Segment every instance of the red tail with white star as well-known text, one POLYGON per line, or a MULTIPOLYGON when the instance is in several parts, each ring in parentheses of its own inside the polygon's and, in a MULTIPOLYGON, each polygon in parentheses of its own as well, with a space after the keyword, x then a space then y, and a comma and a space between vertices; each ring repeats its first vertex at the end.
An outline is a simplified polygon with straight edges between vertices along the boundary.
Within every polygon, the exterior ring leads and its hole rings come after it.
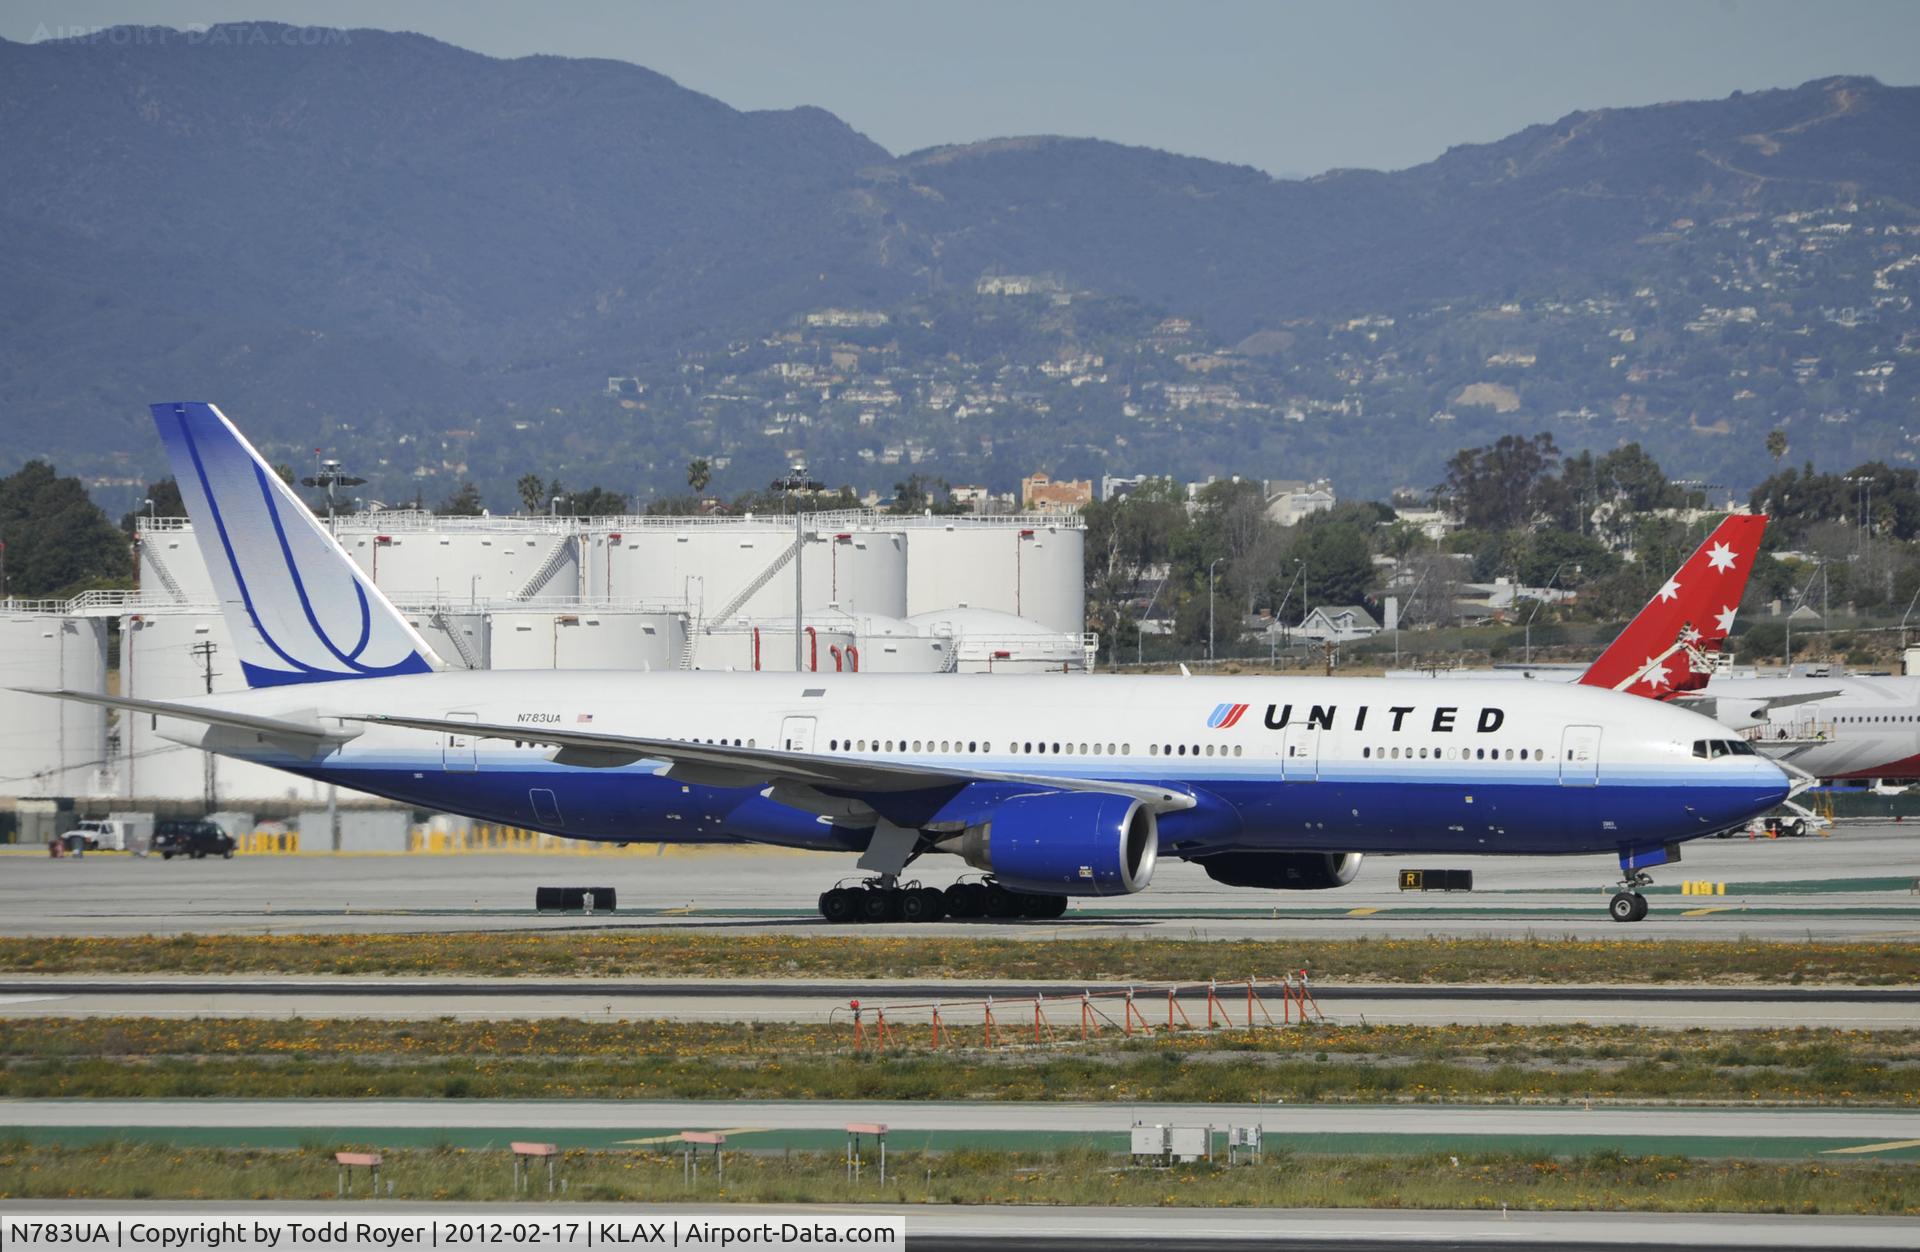
POLYGON ((1579 680, 1584 685, 1623 689, 1659 700, 1706 686, 1707 675, 1692 672, 1686 653, 1672 650, 1681 637, 1701 652, 1718 652, 1729 634, 1757 554, 1767 520, 1764 515, 1734 515, 1727 517, 1673 575, 1579 680))

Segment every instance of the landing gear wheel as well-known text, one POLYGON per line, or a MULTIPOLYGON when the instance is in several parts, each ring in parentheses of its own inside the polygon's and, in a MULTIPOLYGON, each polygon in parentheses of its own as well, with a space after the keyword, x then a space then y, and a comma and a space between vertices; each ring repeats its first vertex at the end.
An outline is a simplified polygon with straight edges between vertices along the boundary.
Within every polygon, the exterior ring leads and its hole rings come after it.
POLYGON ((899 892, 899 913, 901 920, 911 923, 940 921, 945 914, 944 896, 941 891, 931 888, 916 888, 899 892))
POLYGON ((1631 920, 1636 922, 1644 920, 1648 914, 1649 904, 1645 897, 1636 893, 1633 897, 1634 902, 1634 911, 1631 920))
POLYGON ((947 887, 942 894, 946 913, 949 918, 964 919, 978 916, 970 910, 971 894, 968 889, 968 884, 956 883, 947 887))
POLYGON ((979 883, 954 883, 942 892, 945 915, 957 919, 976 919, 985 915, 986 888, 979 883))
POLYGON ((1064 915, 1067 897, 1061 895, 1047 894, 1020 895, 1020 917, 1036 920, 1048 920, 1064 915))
POLYGON ((1644 917, 1646 906, 1643 898, 1634 893, 1623 891, 1616 893, 1611 897, 1608 912, 1615 922, 1628 922, 1637 921, 1644 917))
POLYGON ((836 887, 822 894, 819 899, 819 910, 824 919, 833 924, 844 924, 858 920, 858 904, 857 893, 846 888, 836 887))
POLYGON ((947 915, 945 895, 940 889, 931 887, 918 888, 917 894, 926 902, 927 910, 926 921, 933 922, 944 920, 947 915))
POLYGON ((990 918, 1005 919, 1019 916, 1021 912, 1021 897, 996 883, 986 885, 984 915, 990 918))
POLYGON ((875 887, 864 890, 859 906, 861 920, 870 923, 883 923, 901 920, 901 893, 894 888, 875 887))

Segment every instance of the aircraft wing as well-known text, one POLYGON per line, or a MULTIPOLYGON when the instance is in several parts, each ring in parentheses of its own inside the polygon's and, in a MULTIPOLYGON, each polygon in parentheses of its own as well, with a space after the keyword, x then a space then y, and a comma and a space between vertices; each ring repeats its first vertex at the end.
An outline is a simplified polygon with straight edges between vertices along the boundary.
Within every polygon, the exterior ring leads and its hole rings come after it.
POLYGON ((347 720, 455 735, 552 745, 556 763, 592 768, 617 767, 648 759, 667 761, 667 775, 695 784, 734 787, 780 783, 858 793, 909 792, 977 782, 1011 783, 1060 790, 1122 795, 1138 800, 1158 813, 1193 808, 1197 798, 1182 789, 1139 783, 923 765, 573 730, 367 713, 347 720))
POLYGON ((1765 696, 1714 695, 1709 688, 1708 694, 1698 696, 1683 694, 1677 700, 1688 709, 1718 719, 1721 705, 1752 711, 1756 723, 1762 714, 1774 709, 1785 708, 1838 696, 1843 693, 1837 689, 1813 690, 1765 696))

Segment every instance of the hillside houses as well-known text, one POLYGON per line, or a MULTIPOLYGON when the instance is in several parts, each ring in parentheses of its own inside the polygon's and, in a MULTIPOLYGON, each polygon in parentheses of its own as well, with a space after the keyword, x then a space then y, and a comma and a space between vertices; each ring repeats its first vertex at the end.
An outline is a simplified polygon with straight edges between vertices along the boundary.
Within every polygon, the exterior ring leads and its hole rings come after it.
MULTIPOLYGON (((1219 336, 1179 309, 1151 308, 1071 286, 1072 275, 987 274, 901 306, 822 306, 714 353, 687 353, 657 368, 611 363, 604 405, 646 425, 652 463, 673 463, 661 440, 691 439, 694 420, 712 423, 702 453, 801 441, 823 474, 912 464, 930 476, 1013 491, 1025 470, 1045 463, 1073 482, 1159 473, 1185 480, 1225 465, 1337 480, 1348 495, 1379 498, 1401 483, 1436 483, 1451 450, 1501 431, 1554 430, 1567 448, 1639 442, 1682 472, 1741 484, 1771 471, 1761 444, 1767 429, 1844 421, 1856 431, 1890 432, 1879 453, 1891 463, 1920 463, 1920 444, 1904 435, 1920 398, 1920 374, 1898 368, 1920 351, 1920 238, 1899 214, 1872 203, 1782 214, 1732 213, 1664 225, 1665 271, 1610 291, 1546 291, 1283 318, 1252 332, 1219 336)), ((1271 515, 1295 521, 1331 504, 1290 488, 1271 515)))

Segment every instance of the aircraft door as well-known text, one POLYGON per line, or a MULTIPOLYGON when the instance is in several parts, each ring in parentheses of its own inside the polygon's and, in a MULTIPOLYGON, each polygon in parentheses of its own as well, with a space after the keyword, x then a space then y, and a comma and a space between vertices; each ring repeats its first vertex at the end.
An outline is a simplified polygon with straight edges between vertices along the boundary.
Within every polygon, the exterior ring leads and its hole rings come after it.
POLYGON ((564 819, 553 790, 546 788, 534 788, 529 790, 529 800, 535 815, 535 819, 544 829, 557 832, 564 826, 564 819))
POLYGON ((1282 777, 1284 781, 1318 781, 1318 743, 1320 732, 1318 728, 1299 724, 1290 724, 1285 728, 1282 749, 1282 777))
POLYGON ((811 717, 788 717, 783 720, 781 731, 781 745, 784 750, 803 753, 812 753, 816 718, 811 717))
POLYGON ((1601 732, 1601 727, 1589 725, 1567 726, 1563 731, 1560 770, 1560 781, 1562 786, 1594 786, 1598 784, 1601 732))
MULTIPOLYGON (((443 743, 443 769, 448 772, 477 772, 477 739, 474 735, 454 734, 445 735, 443 743)), ((446 714, 446 720, 478 722, 478 714, 471 712, 450 712, 446 714)))

